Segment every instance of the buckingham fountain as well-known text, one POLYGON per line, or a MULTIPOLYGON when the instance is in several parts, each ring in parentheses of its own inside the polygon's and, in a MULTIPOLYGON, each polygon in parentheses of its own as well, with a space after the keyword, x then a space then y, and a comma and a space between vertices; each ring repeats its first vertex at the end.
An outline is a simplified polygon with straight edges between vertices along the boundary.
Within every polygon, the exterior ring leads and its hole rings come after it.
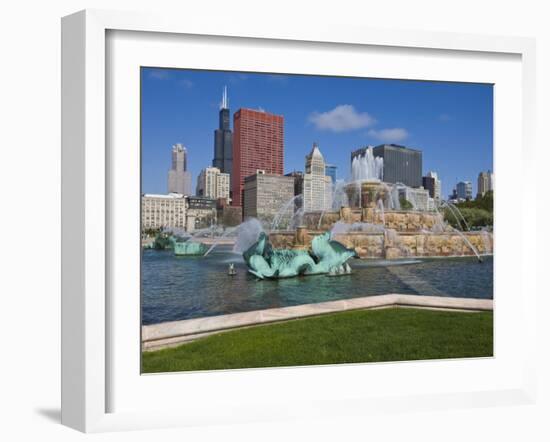
MULTIPOLYGON (((308 251, 315 260, 317 244, 325 236, 336 249, 342 252, 352 249, 359 258, 369 259, 396 260, 406 258, 458 257, 473 256, 481 261, 483 256, 493 254, 493 234, 487 230, 477 231, 460 231, 445 221, 443 215, 435 205, 431 210, 421 209, 415 200, 409 201, 411 208, 401 208, 400 196, 407 187, 402 184, 390 184, 383 181, 383 159, 374 156, 371 148, 367 148, 363 156, 354 158, 352 165, 352 175, 349 181, 335 183, 332 196, 333 206, 328 210, 303 213, 301 209, 293 210, 298 204, 287 204, 283 209, 291 213, 278 214, 267 239, 275 250, 289 250, 308 251)), ((445 202, 450 214, 459 220, 463 218, 458 208, 445 202)))
MULTIPOLYGON (((383 182, 383 159, 374 156, 371 148, 367 148, 363 156, 353 158, 351 180, 337 182, 333 187, 332 208, 322 211, 304 212, 302 195, 296 196, 284 204, 271 222, 262 224, 257 219, 251 219, 234 228, 226 229, 223 233, 217 232, 215 227, 190 235, 183 232, 163 232, 154 244, 160 247, 171 248, 176 256, 207 256, 220 242, 234 239, 233 252, 241 255, 250 273, 261 279, 275 279, 306 275, 326 274, 331 276, 350 275, 351 268, 348 262, 351 258, 372 259, 389 261, 411 258, 460 257, 472 256, 480 260, 493 253, 493 234, 489 231, 461 231, 448 224, 437 206, 428 211, 411 198, 407 209, 401 207, 400 194, 407 186, 383 182)), ((450 215, 457 219, 459 226, 464 219, 458 208, 444 202, 450 215)))

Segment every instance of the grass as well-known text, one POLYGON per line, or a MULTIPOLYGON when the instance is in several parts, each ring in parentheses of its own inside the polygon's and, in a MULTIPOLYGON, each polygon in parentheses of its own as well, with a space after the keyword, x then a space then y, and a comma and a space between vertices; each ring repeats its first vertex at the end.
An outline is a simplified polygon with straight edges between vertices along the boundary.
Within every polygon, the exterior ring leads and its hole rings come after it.
POLYGON ((439 311, 405 308, 391 308, 377 310, 358 310, 247 328, 213 335, 173 348, 143 353, 142 364, 143 373, 284 366, 435 359, 493 356, 493 312, 465 312, 439 311))

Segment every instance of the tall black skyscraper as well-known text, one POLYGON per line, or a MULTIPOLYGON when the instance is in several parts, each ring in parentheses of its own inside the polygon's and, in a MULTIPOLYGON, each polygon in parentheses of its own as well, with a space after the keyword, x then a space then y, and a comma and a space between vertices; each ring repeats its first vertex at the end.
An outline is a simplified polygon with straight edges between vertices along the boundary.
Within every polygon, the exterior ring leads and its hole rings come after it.
POLYGON ((233 151, 232 147, 233 137, 230 127, 230 113, 227 96, 227 89, 225 86, 220 107, 219 118, 219 128, 215 130, 214 137, 214 158, 212 163, 213 167, 217 167, 221 172, 230 174, 230 180, 231 180, 233 156, 233 151))

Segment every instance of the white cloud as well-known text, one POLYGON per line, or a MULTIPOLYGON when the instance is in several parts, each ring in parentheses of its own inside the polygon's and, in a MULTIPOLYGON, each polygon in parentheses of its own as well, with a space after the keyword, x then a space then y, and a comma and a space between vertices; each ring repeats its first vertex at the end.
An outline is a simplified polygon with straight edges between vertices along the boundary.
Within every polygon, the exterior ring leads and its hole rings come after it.
POLYGON ((324 130, 329 130, 335 132, 341 132, 359 129, 371 126, 377 122, 372 116, 365 112, 357 112, 353 105, 346 104, 344 105, 339 105, 329 111, 321 113, 315 112, 309 115, 309 121, 315 125, 317 129, 324 130))
POLYGON ((385 129, 376 130, 372 129, 368 131, 368 135, 372 136, 380 141, 390 143, 395 142, 399 142, 405 140, 409 135, 406 129, 402 128, 389 128, 385 129))
POLYGON ((194 84, 191 80, 187 79, 184 78, 179 81, 179 84, 185 88, 189 89, 193 87, 194 85, 194 84))
POLYGON ((150 71, 149 76, 154 79, 161 80, 165 80, 169 78, 170 78, 170 72, 166 69, 155 69, 150 71))

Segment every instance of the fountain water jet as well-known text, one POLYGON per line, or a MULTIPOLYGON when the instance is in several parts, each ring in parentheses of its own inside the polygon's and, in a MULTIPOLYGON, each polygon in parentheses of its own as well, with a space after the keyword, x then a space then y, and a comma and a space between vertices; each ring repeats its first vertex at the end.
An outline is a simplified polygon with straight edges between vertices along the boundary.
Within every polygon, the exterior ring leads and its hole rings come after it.
POLYGON ((254 218, 250 218, 244 222, 239 225, 237 229, 237 238, 233 248, 233 252, 241 254, 251 247, 258 239, 261 233, 265 233, 262 225, 258 219, 254 218))
POLYGON ((373 146, 369 146, 365 151, 365 153, 361 156, 357 156, 353 158, 351 168, 351 180, 354 181, 375 180, 382 181, 383 177, 383 158, 374 156, 373 146))
POLYGON ((457 207, 453 204, 446 201, 442 201, 441 203, 451 211, 457 222, 457 224, 460 228, 462 226, 456 215, 458 212, 458 214, 464 223, 464 225, 469 232, 470 228, 470 227, 459 208, 457 207))
POLYGON ((208 249, 204 255, 206 257, 223 239, 234 233, 238 230, 239 226, 235 226, 237 227, 231 227, 226 229, 224 233, 216 239, 213 243, 208 249))
POLYGON ((291 224, 297 211, 299 211, 303 206, 303 195, 299 194, 291 198, 282 206, 274 217, 270 229, 273 230, 279 230, 281 222, 290 210, 290 218, 287 225, 288 228, 292 227, 291 224))

